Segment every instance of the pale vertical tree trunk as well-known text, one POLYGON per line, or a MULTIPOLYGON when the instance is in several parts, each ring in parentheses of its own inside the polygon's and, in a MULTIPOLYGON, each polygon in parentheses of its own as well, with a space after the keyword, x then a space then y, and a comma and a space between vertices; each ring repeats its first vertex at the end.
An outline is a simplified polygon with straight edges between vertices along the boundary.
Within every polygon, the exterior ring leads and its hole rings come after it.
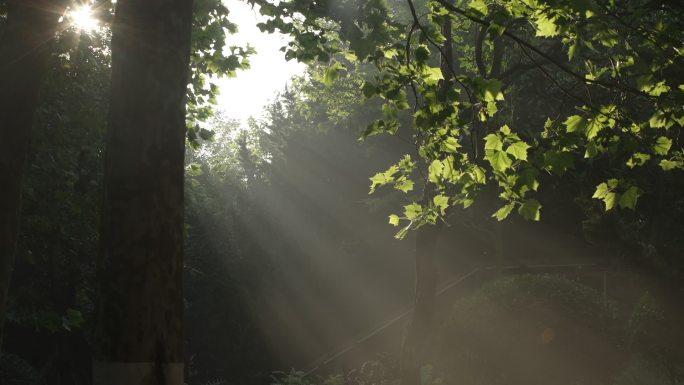
POLYGON ((192 0, 118 0, 113 26, 111 100, 105 166, 105 194, 103 203, 98 271, 99 294, 94 371, 94 385, 183 385, 183 298, 182 294, 183 204, 183 179, 185 124, 185 97, 188 77, 192 14, 192 0))
POLYGON ((0 173, 2 180, 0 191, 0 349, 2 345, 3 327, 6 310, 7 297, 15 258, 21 202, 21 186, 25 159, 29 144, 34 112, 38 102, 39 91, 47 70, 51 45, 57 29, 59 17, 64 10, 64 0, 23 0, 9 2, 7 19, 3 34, 0 40, 0 173))

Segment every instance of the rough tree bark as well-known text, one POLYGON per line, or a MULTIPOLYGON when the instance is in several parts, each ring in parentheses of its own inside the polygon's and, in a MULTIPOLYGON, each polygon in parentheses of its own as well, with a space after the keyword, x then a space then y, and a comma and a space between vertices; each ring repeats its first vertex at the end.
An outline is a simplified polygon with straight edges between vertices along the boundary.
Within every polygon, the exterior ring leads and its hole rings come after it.
MULTIPOLYGON (((435 260, 437 243, 443 226, 439 219, 436 225, 425 225, 417 230, 415 249, 415 266, 416 270, 414 308, 402 348, 400 364, 400 375, 401 385, 421 385, 421 368, 424 364, 426 354, 430 348, 434 323, 435 307, 438 273, 435 260)), ((451 72, 453 67, 450 63, 453 57, 452 40, 452 25, 449 18, 442 27, 442 33, 446 39, 442 47, 442 54, 440 67, 444 79, 441 83, 442 97, 446 98, 447 93, 452 84, 453 73, 451 72)), ((423 194, 422 204, 426 205, 431 203, 434 193, 426 182, 423 194)))
POLYGON ((192 13, 192 0, 118 0, 113 24, 111 96, 108 135, 106 142, 105 179, 98 263, 98 289, 99 293, 94 370, 94 385, 183 385, 182 281, 184 144, 185 132, 185 97, 188 77, 192 13))
POLYGON ((64 0, 23 0, 9 2, 7 19, 3 34, 0 40, 0 175, 2 175, 2 186, 0 190, 0 349, 2 345, 2 338, 8 291, 14 263, 18 233, 21 201, 21 186, 25 159, 29 144, 34 112, 37 105, 40 87, 47 71, 51 44, 59 24, 58 20, 64 9, 64 0))

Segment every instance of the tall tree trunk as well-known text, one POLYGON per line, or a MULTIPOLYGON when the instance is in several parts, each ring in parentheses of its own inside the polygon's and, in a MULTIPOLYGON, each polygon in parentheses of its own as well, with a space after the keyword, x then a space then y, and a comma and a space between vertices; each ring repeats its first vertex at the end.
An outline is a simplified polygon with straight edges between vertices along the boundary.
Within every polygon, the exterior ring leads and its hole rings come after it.
MULTIPOLYGON (((434 324, 435 302, 438 274, 435 263, 435 251, 442 225, 439 223, 433 226, 426 225, 417 230, 415 251, 416 285, 415 290, 414 309, 402 348, 400 375, 402 385, 421 385, 421 368, 424 363, 424 358, 430 345, 431 333, 434 324)), ((423 197, 429 197, 433 194, 425 192, 423 197)))
MULTIPOLYGON (((436 246, 443 226, 439 219, 435 225, 425 225, 417 230, 415 250, 415 264, 416 274, 414 308, 402 349, 400 365, 400 375, 401 385, 421 385, 421 368, 424 364, 426 354, 430 348, 434 323, 435 307, 438 273, 435 261, 436 257, 436 246)), ((453 71, 452 26, 451 22, 448 18, 442 27, 442 33, 446 39, 442 48, 442 54, 440 67, 444 79, 441 82, 441 89, 442 97, 446 100, 448 91, 452 85, 453 71)), ((426 182, 423 193, 422 205, 431 204, 434 194, 426 182)))
POLYGON ((183 385, 183 306, 182 287, 184 139, 185 135, 185 97, 188 77, 192 13, 192 0, 118 0, 113 24, 111 96, 107 147, 98 268, 99 294, 94 371, 94 385, 183 385))
POLYGON ((29 144, 34 112, 37 105, 39 91, 47 70, 51 44, 57 30, 59 17, 64 10, 64 0, 23 0, 9 2, 7 19, 3 34, 0 40, 0 174, 2 178, 2 186, 0 190, 0 349, 2 345, 3 327, 9 286, 15 258, 21 201, 21 186, 25 159, 29 144))

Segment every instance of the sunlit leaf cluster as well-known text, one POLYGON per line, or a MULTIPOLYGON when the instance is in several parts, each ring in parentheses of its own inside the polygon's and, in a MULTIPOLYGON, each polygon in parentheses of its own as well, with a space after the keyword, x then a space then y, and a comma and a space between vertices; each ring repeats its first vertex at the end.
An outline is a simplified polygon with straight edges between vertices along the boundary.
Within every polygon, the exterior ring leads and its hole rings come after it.
POLYGON ((390 215, 390 224, 401 227, 400 238, 409 230, 446 218, 452 206, 468 207, 476 201, 498 199, 502 203, 493 216, 501 221, 515 211, 529 220, 541 219, 544 181, 600 166, 586 182, 593 198, 607 210, 637 210, 639 198, 650 193, 642 169, 652 173, 682 172, 684 160, 679 134, 684 123, 683 34, 681 26, 681 9, 674 5, 635 0, 623 2, 581 0, 555 1, 531 0, 499 1, 495 0, 451 1, 288 1, 272 2, 254 1, 270 19, 261 28, 289 33, 295 38, 287 49, 288 57, 306 61, 317 60, 331 63, 324 77, 329 84, 361 63, 371 63, 376 71, 361 85, 364 97, 382 99, 383 118, 372 123, 361 133, 363 138, 380 134, 395 134, 402 129, 402 116, 410 115, 416 154, 401 159, 397 164, 371 178, 371 194, 384 184, 406 193, 409 203, 401 214, 390 215), (437 199, 416 203, 416 185, 437 199), (450 25, 452 55, 446 52, 443 25, 450 25), (519 110, 543 119, 521 119, 519 110), (543 89, 530 92, 536 83, 543 84, 543 89), (538 99, 543 92, 551 96, 548 100, 538 99), (440 66, 440 56, 449 58, 440 66))
POLYGON ((188 135, 188 140, 191 146, 198 148, 200 139, 206 140, 211 137, 211 133, 205 129, 200 129, 199 124, 208 120, 213 114, 212 109, 217 103, 217 98, 219 90, 215 82, 216 78, 226 76, 235 76, 237 70, 249 68, 249 56, 255 52, 252 47, 227 46, 226 41, 227 36, 237 31, 237 26, 230 20, 228 8, 219 0, 197 0, 193 2, 194 16, 192 40, 190 81, 188 87, 187 113, 188 135))

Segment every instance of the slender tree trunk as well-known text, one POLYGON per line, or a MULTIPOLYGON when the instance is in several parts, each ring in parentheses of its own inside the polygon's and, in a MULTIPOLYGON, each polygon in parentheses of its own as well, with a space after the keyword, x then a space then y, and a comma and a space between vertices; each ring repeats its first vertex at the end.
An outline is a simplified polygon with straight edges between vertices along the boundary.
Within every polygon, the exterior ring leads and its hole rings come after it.
MULTIPOLYGON (((427 224, 418 230, 416 236, 415 262, 416 270, 416 282, 414 308, 412 316, 402 348, 400 377, 402 385, 421 385, 421 378, 420 373, 424 358, 430 345, 431 331, 434 325, 435 301, 438 274, 435 264, 435 251, 442 225, 439 223, 433 226, 427 224)), ((426 192, 424 196, 432 196, 426 192)))
POLYGON ((192 0, 118 0, 113 24, 111 98, 105 169, 105 194, 103 203, 98 266, 99 295, 94 372, 94 385, 183 385, 182 271, 183 227, 183 183, 185 120, 185 97, 188 78, 192 12, 192 0))
POLYGON ((21 202, 21 185, 25 160, 28 148, 34 112, 37 105, 39 91, 47 70, 51 44, 57 30, 59 17, 64 10, 64 0, 23 0, 9 2, 7 19, 3 34, 0 40, 0 174, 2 178, 2 187, 0 187, 0 349, 2 345, 2 336, 8 292, 15 256, 19 224, 19 217, 21 202))
MULTIPOLYGON (((402 349, 400 367, 400 375, 401 385, 421 385, 421 368, 425 363, 425 357, 431 345, 432 331, 434 325, 435 307, 438 273, 435 261, 437 242, 443 226, 439 220, 435 225, 425 225, 417 230, 415 252, 416 275, 414 308, 402 349)), ((448 91, 452 85, 453 72, 454 67, 451 62, 453 58, 451 22, 448 18, 442 27, 442 33, 446 39, 442 48, 441 71, 444 78, 441 83, 441 89, 442 97, 446 100, 448 91)), ((422 203, 426 205, 430 204, 434 195, 427 182, 424 188, 422 203)))

